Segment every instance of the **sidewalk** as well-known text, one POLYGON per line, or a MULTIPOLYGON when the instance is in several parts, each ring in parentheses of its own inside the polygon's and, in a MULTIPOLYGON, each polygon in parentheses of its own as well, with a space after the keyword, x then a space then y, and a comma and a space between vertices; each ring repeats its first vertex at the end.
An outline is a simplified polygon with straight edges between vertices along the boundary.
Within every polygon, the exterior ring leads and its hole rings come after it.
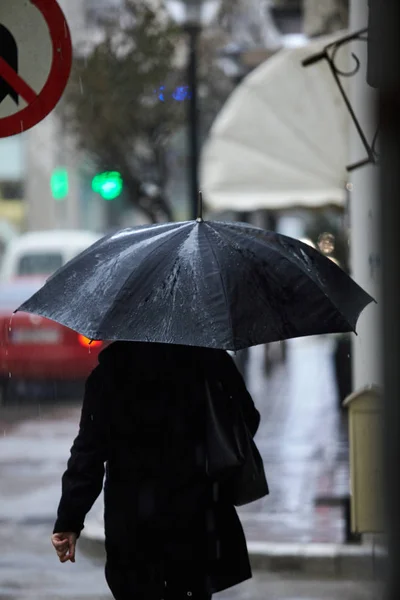
POLYGON ((288 341, 286 364, 277 365, 268 379, 262 374, 262 352, 260 348, 252 348, 248 376, 248 386, 261 413, 261 424, 256 440, 263 457, 271 494, 261 501, 245 507, 241 512, 242 521, 249 540, 260 542, 311 543, 343 543, 345 527, 343 511, 340 506, 316 506, 315 501, 321 495, 348 493, 349 477, 348 462, 347 422, 342 420, 339 411, 331 355, 333 349, 331 338, 308 338, 288 341))
MULTIPOLYGON (((269 496, 238 511, 244 528, 254 569, 297 571, 305 573, 341 577, 372 577, 381 562, 383 551, 368 545, 344 545, 345 524, 343 510, 340 506, 317 506, 317 497, 349 493, 347 422, 339 414, 332 360, 332 339, 320 337, 291 340, 288 344, 286 364, 277 364, 269 378, 264 376, 262 368, 262 348, 251 349, 248 376, 248 386, 261 413, 261 424, 256 440, 263 458, 270 489, 269 496)), ((98 543, 103 541, 102 505, 92 509, 93 518, 88 520, 83 535, 87 541, 98 543)))

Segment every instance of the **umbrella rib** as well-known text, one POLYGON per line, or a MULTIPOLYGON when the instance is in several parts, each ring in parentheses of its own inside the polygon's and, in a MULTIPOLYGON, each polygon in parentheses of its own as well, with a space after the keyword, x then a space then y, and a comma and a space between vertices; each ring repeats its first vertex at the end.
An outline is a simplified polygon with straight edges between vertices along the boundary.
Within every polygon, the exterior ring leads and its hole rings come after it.
MULTIPOLYGON (((134 274, 134 271, 132 271, 125 280, 123 286, 121 286, 112 304, 105 314, 102 319, 99 327, 99 331, 101 331, 102 326, 104 322, 108 316, 111 311, 121 292, 127 285, 134 274)), ((156 244, 156 246, 150 251, 145 260, 147 261, 151 255, 155 252, 162 246, 171 240, 171 237, 176 237, 177 235, 182 233, 182 228, 177 228, 179 229, 174 230, 170 237, 169 237, 160 244, 156 244)), ((184 225, 190 225, 192 222, 185 222, 184 225)), ((154 239, 156 238, 151 238, 154 239)))
MULTIPOLYGON (((309 281, 311 281, 313 285, 317 287, 319 291, 323 293, 328 300, 339 313, 351 329, 353 333, 356 333, 355 326, 354 328, 347 318, 343 315, 342 311, 338 308, 334 302, 326 292, 310 277, 304 269, 303 266, 293 262, 290 256, 284 250, 284 255, 287 260, 301 269, 304 274, 308 277, 309 281)), ((231 247, 237 251, 238 248, 225 235, 219 231, 213 229, 216 233, 228 243, 231 247)), ((268 245, 269 249, 276 253, 278 250, 269 244, 268 239, 263 242, 268 245)), ((256 229, 250 226, 247 228, 251 231, 260 232, 260 229, 256 229)), ((254 241, 258 242, 257 238, 254 238, 254 241)))
MULTIPOLYGON (((228 296, 225 283, 223 277, 221 267, 216 253, 213 246, 210 241, 208 235, 207 228, 205 228, 205 232, 208 244, 210 248, 218 267, 219 276, 224 297, 224 300, 228 316, 229 327, 231 334, 232 345, 234 345, 235 338, 231 314, 229 301, 228 300, 228 296)), ((211 224, 207 221, 206 225, 208 226, 211 224)))

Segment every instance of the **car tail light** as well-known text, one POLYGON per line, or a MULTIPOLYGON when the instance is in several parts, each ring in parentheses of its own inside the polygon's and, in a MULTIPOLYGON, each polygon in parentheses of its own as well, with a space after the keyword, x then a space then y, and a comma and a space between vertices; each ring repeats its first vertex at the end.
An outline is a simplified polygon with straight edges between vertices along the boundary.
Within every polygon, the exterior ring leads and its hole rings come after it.
POLYGON ((97 348, 102 345, 102 341, 93 341, 86 337, 80 334, 78 336, 78 341, 80 345, 86 348, 97 348))

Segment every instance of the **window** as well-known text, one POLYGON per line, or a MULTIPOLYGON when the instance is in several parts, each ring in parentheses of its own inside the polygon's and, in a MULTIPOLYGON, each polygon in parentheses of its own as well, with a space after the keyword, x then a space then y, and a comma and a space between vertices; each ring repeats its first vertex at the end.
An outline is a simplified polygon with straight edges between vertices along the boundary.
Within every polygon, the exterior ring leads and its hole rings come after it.
POLYGON ((61 254, 57 253, 51 253, 47 254, 41 253, 35 254, 28 254, 21 256, 18 265, 17 273, 21 276, 40 275, 50 275, 63 265, 63 259, 61 254))
POLYGON ((24 186, 22 181, 17 180, 15 181, 2 181, 0 184, 0 197, 6 200, 22 200, 24 193, 24 186))

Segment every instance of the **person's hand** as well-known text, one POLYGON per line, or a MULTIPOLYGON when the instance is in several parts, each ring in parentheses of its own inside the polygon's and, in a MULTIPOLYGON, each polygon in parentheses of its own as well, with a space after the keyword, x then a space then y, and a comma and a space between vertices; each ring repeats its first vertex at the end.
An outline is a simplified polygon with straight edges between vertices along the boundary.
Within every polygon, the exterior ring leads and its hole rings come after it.
POLYGON ((61 563, 64 563, 68 561, 75 562, 75 554, 77 535, 75 532, 60 532, 52 535, 51 541, 55 549, 61 563))

